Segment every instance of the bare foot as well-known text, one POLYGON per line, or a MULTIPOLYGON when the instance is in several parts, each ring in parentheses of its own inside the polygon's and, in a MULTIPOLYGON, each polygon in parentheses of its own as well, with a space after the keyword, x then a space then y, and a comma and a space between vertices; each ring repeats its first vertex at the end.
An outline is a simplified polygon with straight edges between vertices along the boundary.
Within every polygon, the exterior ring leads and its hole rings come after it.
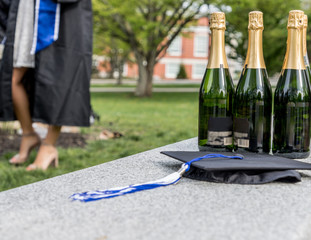
POLYGON ((38 169, 45 170, 51 165, 55 167, 58 167, 58 152, 56 148, 52 145, 43 143, 41 145, 36 158, 33 164, 29 165, 26 169, 28 171, 30 171, 38 169))
POLYGON ((15 155, 9 162, 12 164, 22 164, 27 161, 28 158, 32 149, 33 149, 40 144, 41 140, 39 136, 34 132, 33 133, 25 134, 23 134, 20 146, 19 154, 15 155))

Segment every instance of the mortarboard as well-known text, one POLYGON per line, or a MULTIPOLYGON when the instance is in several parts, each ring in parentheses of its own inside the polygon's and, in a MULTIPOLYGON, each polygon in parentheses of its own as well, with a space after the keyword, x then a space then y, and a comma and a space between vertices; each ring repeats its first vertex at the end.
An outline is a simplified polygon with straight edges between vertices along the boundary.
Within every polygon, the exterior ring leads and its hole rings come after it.
MULTIPOLYGON (((235 154, 229 152, 220 154, 227 156, 243 156, 243 159, 235 158, 231 159, 219 157, 220 158, 208 158, 193 162, 190 169, 182 176, 194 179, 215 182, 245 184, 261 184, 276 181, 291 182, 293 183, 301 181, 301 176, 296 170, 311 170, 311 164, 282 157, 265 154, 259 154, 246 152, 241 154, 235 154)), ((192 151, 165 151, 161 153, 186 163, 193 159, 197 159, 207 154, 215 154, 217 153, 192 151)))

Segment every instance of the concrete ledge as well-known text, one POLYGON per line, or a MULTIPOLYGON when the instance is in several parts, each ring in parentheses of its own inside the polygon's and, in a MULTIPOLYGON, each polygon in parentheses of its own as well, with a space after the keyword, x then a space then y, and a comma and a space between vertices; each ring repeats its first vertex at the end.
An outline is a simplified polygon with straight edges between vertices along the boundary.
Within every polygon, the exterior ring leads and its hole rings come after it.
POLYGON ((157 189, 89 203, 71 202, 68 198, 72 193, 97 189, 103 189, 154 180, 167 175, 177 170, 181 164, 175 160, 160 154, 160 151, 197 150, 195 138, 184 141, 103 164, 90 168, 53 178, 0 193, 0 233, 1 239, 66 239, 127 240, 150 239, 161 240, 174 239, 178 240, 199 239, 210 240, 233 239, 272 240, 277 239, 288 240, 311 239, 311 173, 304 171, 302 183, 295 184, 275 183, 263 185, 231 185, 202 182, 183 178, 177 185, 157 189))

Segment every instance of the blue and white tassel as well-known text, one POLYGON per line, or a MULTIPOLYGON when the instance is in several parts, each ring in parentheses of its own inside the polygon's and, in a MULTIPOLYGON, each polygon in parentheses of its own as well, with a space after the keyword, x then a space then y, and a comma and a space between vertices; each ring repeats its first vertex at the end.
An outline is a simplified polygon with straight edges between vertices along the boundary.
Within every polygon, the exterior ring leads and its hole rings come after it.
POLYGON ((194 162, 209 158, 218 158, 241 159, 244 157, 240 156, 228 156, 220 154, 208 154, 198 158, 193 159, 186 163, 182 164, 181 168, 176 172, 169 175, 163 178, 153 181, 141 184, 130 185, 125 187, 113 188, 105 190, 101 190, 78 193, 73 194, 70 198, 73 200, 78 200, 82 202, 86 202, 98 200, 107 198, 111 198, 127 194, 145 190, 148 190, 164 186, 175 184, 182 178, 182 175, 190 169, 190 165, 194 162))

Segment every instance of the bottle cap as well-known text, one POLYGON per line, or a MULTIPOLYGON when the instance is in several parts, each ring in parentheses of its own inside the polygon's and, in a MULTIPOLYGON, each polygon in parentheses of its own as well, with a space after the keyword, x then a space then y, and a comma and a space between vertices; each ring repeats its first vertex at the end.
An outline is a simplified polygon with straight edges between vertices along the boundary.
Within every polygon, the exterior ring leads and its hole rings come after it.
POLYGON ((305 13, 304 15, 304 21, 303 25, 304 23, 303 27, 306 28, 307 28, 308 24, 308 17, 305 13))
POLYGON ((302 28, 304 24, 304 12, 300 10, 293 10, 289 12, 288 23, 287 28, 302 28))
POLYGON ((222 30, 226 29, 225 14, 222 12, 214 12, 216 13, 212 13, 210 19, 210 29, 224 29, 222 30))
POLYGON ((262 30, 264 29, 263 22, 263 13, 259 11, 253 11, 249 13, 249 22, 248 29, 251 30, 256 30, 260 29, 262 30))

